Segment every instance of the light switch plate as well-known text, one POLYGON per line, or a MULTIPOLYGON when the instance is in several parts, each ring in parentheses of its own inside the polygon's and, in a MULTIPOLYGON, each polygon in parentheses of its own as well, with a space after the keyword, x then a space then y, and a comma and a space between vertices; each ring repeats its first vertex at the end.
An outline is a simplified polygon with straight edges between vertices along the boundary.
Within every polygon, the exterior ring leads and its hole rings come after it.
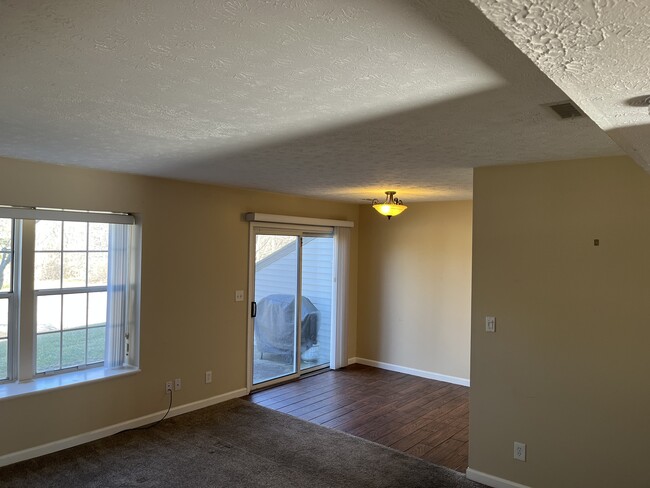
POLYGON ((495 332, 496 330, 496 318, 491 316, 486 316, 486 322, 485 320, 486 328, 486 332, 495 332))

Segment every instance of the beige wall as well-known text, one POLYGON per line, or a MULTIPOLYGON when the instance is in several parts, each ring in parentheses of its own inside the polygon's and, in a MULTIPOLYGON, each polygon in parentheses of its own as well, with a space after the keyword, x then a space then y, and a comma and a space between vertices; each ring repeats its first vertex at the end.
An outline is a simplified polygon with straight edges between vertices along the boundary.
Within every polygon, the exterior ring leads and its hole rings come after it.
MULTIPOLYGON (((247 289, 248 224, 242 220, 242 214, 248 211, 358 221, 358 206, 268 193, 230 189, 159 179, 61 167, 0 158, 0 204, 79 209, 134 212, 141 215, 143 236, 140 374, 0 401, 0 455, 17 451, 149 414, 167 408, 164 380, 181 377, 184 387, 174 395, 174 405, 185 404, 246 387, 246 348, 247 304, 234 302, 234 290, 247 289), (205 370, 213 370, 213 383, 206 385, 203 380, 205 370)), ((349 301, 349 355, 356 355, 357 227, 352 230, 351 275, 349 301)))
POLYGON ((470 340, 472 203, 468 201, 411 204, 405 213, 390 220, 380 216, 368 205, 361 208, 359 214, 359 271, 358 356, 362 358, 464 379, 469 379, 470 340))
POLYGON ((626 157, 476 169, 474 179, 474 215, 471 400, 470 413, 470 468, 537 488, 648 486, 647 460, 650 435, 650 392, 648 376, 650 367, 650 176, 626 157), (528 444, 528 461, 513 461, 513 440, 528 444), (484 332, 484 316, 496 315, 497 333, 484 332))

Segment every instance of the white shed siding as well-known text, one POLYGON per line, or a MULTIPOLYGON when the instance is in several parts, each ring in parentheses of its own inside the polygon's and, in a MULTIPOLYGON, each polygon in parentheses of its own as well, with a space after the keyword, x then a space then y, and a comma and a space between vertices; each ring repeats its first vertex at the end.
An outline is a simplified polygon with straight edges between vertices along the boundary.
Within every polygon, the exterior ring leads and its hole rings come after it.
POLYGON ((320 321, 318 337, 321 352, 330 350, 331 334, 331 314, 333 275, 332 269, 333 251, 333 238, 316 238, 314 239, 305 239, 303 247, 303 296, 308 297, 320 312, 320 321))
POLYGON ((284 294, 295 295, 296 291, 297 273, 297 268, 295 244, 293 243, 278 250, 274 253, 256 264, 255 283, 255 301, 259 302, 263 297, 273 294, 284 294))
MULTIPOLYGON (((329 351, 330 346, 332 281, 333 238, 304 238, 303 245, 303 275, 302 294, 309 299, 320 312, 318 340, 321 351, 329 351)), ((255 296, 256 301, 270 294, 295 294, 297 266, 295 244, 275 251, 275 256, 271 255, 258 263, 256 267, 255 296)))

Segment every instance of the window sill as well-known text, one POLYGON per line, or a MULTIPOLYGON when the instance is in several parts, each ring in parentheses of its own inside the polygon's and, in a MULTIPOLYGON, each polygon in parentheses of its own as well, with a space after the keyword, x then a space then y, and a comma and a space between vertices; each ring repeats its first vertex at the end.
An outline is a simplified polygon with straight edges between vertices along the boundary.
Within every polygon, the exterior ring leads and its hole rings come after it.
POLYGON ((71 387, 77 385, 106 380, 114 377, 134 374, 140 371, 138 367, 122 367, 113 369, 93 368, 77 371, 41 377, 26 381, 0 384, 0 401, 35 394, 46 391, 71 387))

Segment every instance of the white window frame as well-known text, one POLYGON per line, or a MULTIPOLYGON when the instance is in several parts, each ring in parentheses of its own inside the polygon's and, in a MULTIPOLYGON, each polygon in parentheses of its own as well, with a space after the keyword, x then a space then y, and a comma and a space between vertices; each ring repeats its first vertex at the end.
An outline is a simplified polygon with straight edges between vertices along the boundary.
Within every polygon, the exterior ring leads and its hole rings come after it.
POLYGON ((0 217, 14 219, 13 260, 12 264, 13 288, 12 293, 2 293, 3 296, 10 295, 8 346, 8 380, 0 380, 0 400, 51 389, 138 372, 139 356, 140 265, 141 257, 141 223, 132 215, 111 213, 12 207, 0 206, 0 217), (131 224, 129 275, 130 298, 128 308, 130 312, 125 331, 125 362, 118 367, 105 367, 103 362, 40 373, 36 374, 36 302, 37 296, 89 293, 108 290, 106 286, 34 290, 34 262, 35 220, 47 220, 131 224))
MULTIPOLYGON (((88 322, 88 302, 89 298, 88 294, 99 292, 107 292, 109 286, 105 285, 91 286, 67 288, 54 288, 34 289, 34 305, 38 311, 38 301, 39 297, 51 296, 62 296, 61 318, 63 318, 63 295, 86 294, 86 324, 84 328, 74 329, 81 330, 85 329, 86 333, 85 344, 87 359, 88 345, 88 335, 89 331, 88 322)), ((84 251, 69 251, 64 249, 65 223, 73 221, 62 221, 60 250, 56 251, 37 251, 32 243, 27 243, 23 242, 23 252, 33 252, 35 256, 39 252, 55 252, 61 255, 60 271, 61 277, 61 285, 63 285, 64 257, 66 253, 75 252, 84 252, 86 255, 86 282, 88 281, 89 263, 90 254, 98 252, 106 252, 108 259, 108 251, 95 251, 89 249, 90 230, 89 226, 90 222, 83 222, 87 225, 86 246, 84 251)), ((60 344, 59 368, 47 370, 39 372, 37 366, 37 351, 34 352, 34 375, 58 374, 63 372, 103 366, 104 360, 97 362, 90 363, 86 362, 84 364, 67 367, 63 367, 62 363, 63 349, 63 323, 61 323, 61 327, 59 331, 39 333, 36 327, 35 333, 36 343, 39 335, 52 334, 58 333, 61 337, 60 344)), ((29 220, 30 223, 35 221, 29 220)))
MULTIPOLYGON (((85 346, 87 358, 88 342, 88 333, 89 329, 98 327, 89 327, 87 322, 88 312, 88 293, 107 292, 107 286, 94 286, 92 287, 66 288, 38 290, 34 290, 34 303, 37 307, 38 297, 53 296, 60 296, 80 294, 85 294, 87 302, 86 305, 86 325, 73 330, 86 330, 85 346)), ((104 358, 100 361, 90 363, 86 362, 75 366, 63 367, 60 362, 60 368, 47 370, 39 372, 36 365, 37 355, 38 354, 34 353, 34 376, 50 374, 57 374, 69 371, 95 367, 102 367, 104 364, 104 358)), ((37 339, 39 335, 56 334, 61 335, 60 348, 61 356, 63 348, 63 328, 57 331, 38 333, 37 329, 34 332, 37 339)), ((62 306, 61 314, 64 312, 62 306)))
POLYGON ((18 312, 17 308, 17 289, 19 273, 15 265, 20 255, 17 248, 20 243, 19 233, 18 231, 16 221, 12 219, 12 250, 11 273, 11 292, 0 292, 0 298, 4 299, 8 299, 8 322, 7 345, 7 379, 0 378, 0 382, 7 381, 14 376, 17 341, 15 339, 17 331, 15 330, 16 318, 18 312))

